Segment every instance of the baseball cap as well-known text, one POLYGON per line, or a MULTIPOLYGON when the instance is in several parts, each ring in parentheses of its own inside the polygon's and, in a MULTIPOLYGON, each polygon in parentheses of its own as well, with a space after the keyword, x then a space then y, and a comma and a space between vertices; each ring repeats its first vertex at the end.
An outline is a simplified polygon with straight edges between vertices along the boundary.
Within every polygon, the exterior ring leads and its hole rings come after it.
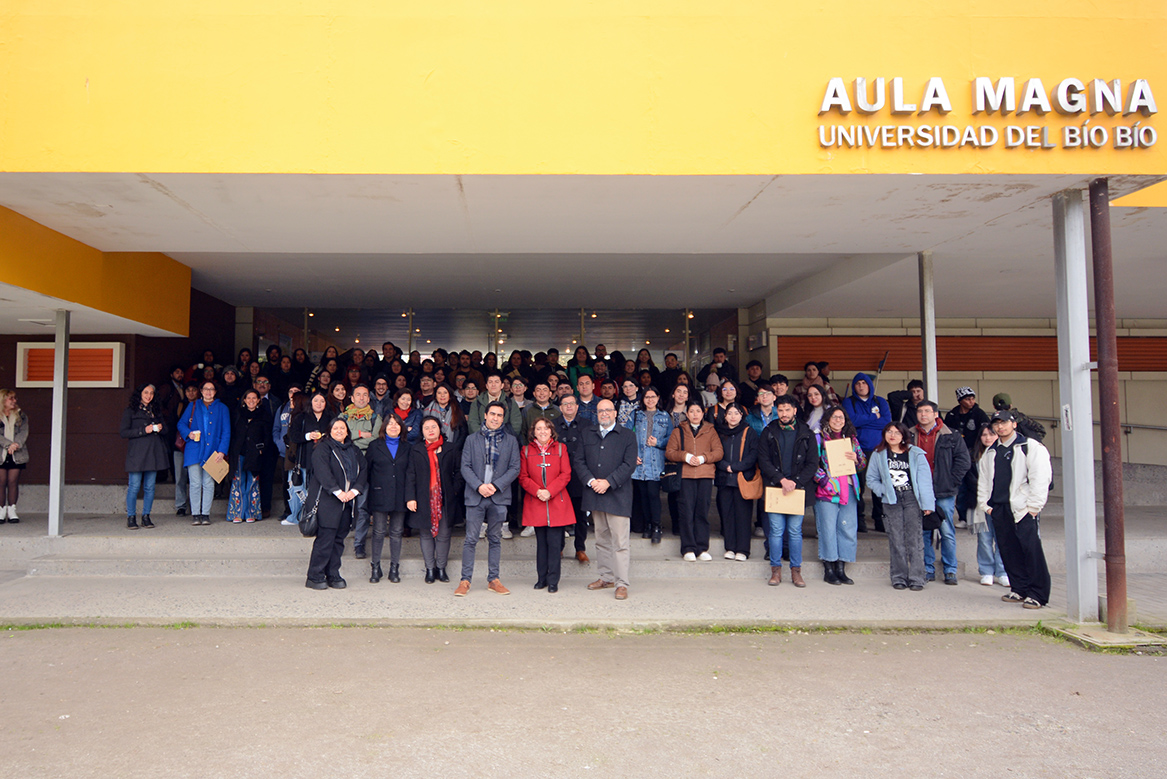
POLYGON ((991 424, 1000 421, 1017 421, 1012 411, 1008 410, 998 410, 991 416, 991 424))
POLYGON ((1011 399, 1009 395, 1005 393, 998 393, 992 397, 992 404, 995 409, 1008 409, 1011 405, 1011 399))

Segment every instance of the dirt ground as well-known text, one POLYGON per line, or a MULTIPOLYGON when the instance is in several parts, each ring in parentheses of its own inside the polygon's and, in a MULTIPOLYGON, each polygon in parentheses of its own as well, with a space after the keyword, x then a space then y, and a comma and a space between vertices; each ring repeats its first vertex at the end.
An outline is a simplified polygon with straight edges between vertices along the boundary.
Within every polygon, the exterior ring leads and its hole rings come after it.
POLYGON ((1167 657, 1099 655, 1034 635, 978 633, 908 634, 679 634, 579 633, 350 627, 346 628, 70 628, 0 632, 0 764, 10 777, 486 777, 571 776, 1146 777, 1161 774, 1167 761, 1167 657))

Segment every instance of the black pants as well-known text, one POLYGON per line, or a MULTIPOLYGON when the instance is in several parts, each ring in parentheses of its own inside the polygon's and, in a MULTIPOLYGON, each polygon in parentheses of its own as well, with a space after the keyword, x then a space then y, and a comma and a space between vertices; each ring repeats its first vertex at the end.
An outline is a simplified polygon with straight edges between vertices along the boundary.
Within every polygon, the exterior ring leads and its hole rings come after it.
POLYGON ((634 507, 633 518, 637 513, 634 508, 639 507, 642 519, 639 530, 635 524, 635 518, 629 532, 650 532, 655 528, 659 528, 661 523, 661 513, 660 490, 659 481, 645 481, 633 479, 632 482, 634 490, 634 507))
POLYGON ((1023 597, 1031 597, 1043 605, 1048 604, 1051 588, 1051 579, 1039 534, 1038 519, 1029 514, 1019 522, 1015 522, 1011 507, 1007 504, 990 504, 992 521, 1001 558, 1010 581, 1010 589, 1023 597))
POLYGON ((340 580, 341 559, 344 549, 345 539, 351 527, 352 519, 351 513, 347 508, 342 512, 338 528, 320 526, 313 543, 307 576, 308 580, 315 582, 340 580))
POLYGON ((692 552, 698 554, 709 550, 709 532, 708 514, 712 493, 712 478, 702 478, 700 479, 683 479, 678 501, 680 520, 681 554, 692 552))
POLYGON ((719 486, 717 490, 717 506, 720 517, 725 551, 744 554, 749 557, 752 535, 751 527, 754 502, 745 500, 736 486, 719 486))
MULTIPOLYGON (((264 514, 270 513, 272 504, 273 485, 277 463, 275 453, 268 454, 265 448, 265 452, 261 459, 261 469, 259 481, 261 508, 264 514)), ((274 449, 274 446, 268 448, 274 449)))
POLYGON ((680 535, 680 512, 679 501, 680 491, 668 493, 667 500, 671 523, 671 531, 674 536, 680 535))
POLYGON ((381 562, 385 538, 387 532, 390 540, 390 564, 399 564, 402 545, 402 539, 405 523, 406 512, 402 510, 389 513, 385 512, 370 512, 372 528, 371 564, 375 565, 381 562))
MULTIPOLYGON (((587 514, 582 508, 582 495, 572 495, 569 491, 569 496, 572 503, 576 521, 574 528, 574 545, 577 552, 586 551, 586 542, 588 533, 587 514)), ((565 544, 566 534, 564 532, 560 542, 561 552, 565 544)))
MULTIPOLYGON (((874 528, 877 532, 885 532, 882 501, 874 492, 870 492, 871 506, 871 512, 874 528)), ((860 487, 857 503, 857 517, 859 528, 865 527, 864 522, 865 507, 862 496, 866 483, 866 477, 867 469, 865 468, 857 473, 860 487)), ((874 450, 868 451, 864 450, 869 463, 874 450)))
POLYGON ((536 526, 535 531, 537 554, 537 582, 558 587, 561 573, 561 555, 564 544, 565 531, 563 526, 555 527, 536 526))

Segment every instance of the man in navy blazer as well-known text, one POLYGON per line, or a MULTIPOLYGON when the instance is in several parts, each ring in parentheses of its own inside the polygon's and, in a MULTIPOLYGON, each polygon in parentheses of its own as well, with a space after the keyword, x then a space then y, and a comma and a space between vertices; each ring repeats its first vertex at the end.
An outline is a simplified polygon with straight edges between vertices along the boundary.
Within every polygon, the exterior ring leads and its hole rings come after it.
POLYGON ((578 453, 572 464, 583 486, 582 495, 583 509, 591 512, 596 533, 597 566, 601 577, 587 586, 589 590, 597 590, 616 587, 615 598, 624 601, 627 597, 630 556, 630 519, 633 497, 631 476, 637 466, 638 448, 636 437, 632 431, 616 424, 616 410, 611 400, 601 399, 597 406, 598 424, 581 429, 578 453))
POLYGON ((463 550, 461 580, 455 592, 455 596, 465 596, 469 591, 474 567, 477 541, 482 523, 486 521, 486 537, 488 541, 488 589, 502 595, 510 594, 499 579, 501 547, 501 531, 511 499, 511 486, 520 472, 519 446, 517 439, 502 427, 508 410, 502 402, 492 401, 485 410, 482 428, 466 439, 462 452, 461 473, 465 481, 466 532, 463 550))

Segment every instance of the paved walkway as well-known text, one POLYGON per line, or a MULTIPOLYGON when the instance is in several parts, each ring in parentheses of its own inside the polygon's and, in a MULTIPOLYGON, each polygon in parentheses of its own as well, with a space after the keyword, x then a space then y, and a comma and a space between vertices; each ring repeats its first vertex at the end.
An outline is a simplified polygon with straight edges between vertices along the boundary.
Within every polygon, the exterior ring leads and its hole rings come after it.
MULTIPOLYGON (((588 592, 584 585, 596 577, 595 567, 564 559, 564 581, 557 595, 531 589, 535 569, 523 541, 504 541, 505 582, 514 593, 503 598, 485 590, 485 549, 480 548, 475 587, 466 599, 451 596, 455 583, 426 585, 420 580, 418 561, 410 561, 402 584, 368 584, 367 562, 346 557, 342 571, 349 583, 347 590, 316 592, 302 587, 307 544, 294 530, 271 521, 242 526, 221 523, 202 529, 174 519, 152 531, 126 531, 117 517, 68 518, 65 539, 48 539, 34 520, 0 529, 0 623, 86 622, 164 624, 188 621, 204 624, 265 624, 496 625, 567 628, 586 626, 643 627, 705 627, 713 625, 770 625, 893 628, 1029 625, 1065 617, 1064 544, 1060 519, 1052 506, 1042 528, 1055 581, 1051 607, 1035 612, 999 601, 1003 588, 980 586, 976 579, 974 538, 958 530, 959 555, 966 572, 958 587, 930 584, 923 593, 893 590, 880 570, 886 563, 886 542, 881 534, 867 534, 859 564, 853 567, 856 586, 829 586, 814 575, 815 543, 809 539, 805 548, 808 588, 796 589, 787 581, 777 588, 765 586, 766 567, 757 541, 754 559, 745 564, 726 561, 692 564, 676 562, 671 538, 654 551, 647 545, 634 552, 630 600, 616 603, 610 591, 588 592), (166 564, 175 546, 218 550, 200 554, 198 575, 87 575, 85 566, 166 564), (100 558, 74 560, 69 575, 28 575, 32 562, 69 545, 95 549, 100 558), (230 551, 247 546, 293 551, 251 556, 230 551), (228 576, 212 570, 221 563, 228 576)), ((1167 547, 1167 525, 1159 508, 1133 508, 1128 512, 1128 592, 1137 602, 1137 623, 1167 627, 1167 547)), ((460 551, 460 539, 455 537, 455 561, 460 551)), ((458 563, 449 565, 455 581, 458 563)))

